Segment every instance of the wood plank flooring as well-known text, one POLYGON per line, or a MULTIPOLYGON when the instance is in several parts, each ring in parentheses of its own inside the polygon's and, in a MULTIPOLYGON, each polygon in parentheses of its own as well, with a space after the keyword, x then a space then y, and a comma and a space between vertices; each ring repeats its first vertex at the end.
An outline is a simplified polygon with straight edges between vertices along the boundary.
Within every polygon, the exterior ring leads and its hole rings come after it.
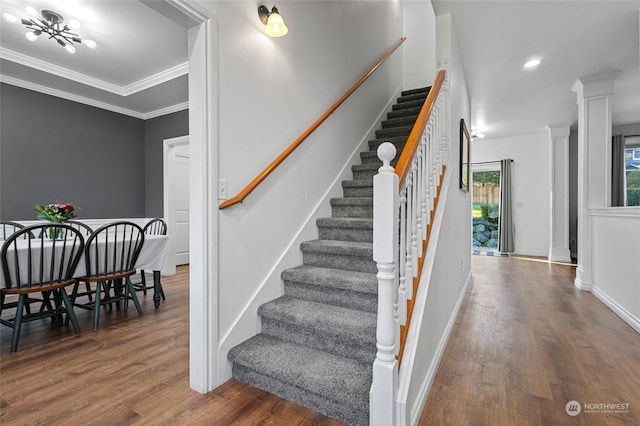
MULTIPOLYGON (((420 421, 420 425, 640 425, 640 336, 590 294, 573 288, 574 268, 530 259, 473 256, 473 281, 470 285, 420 421), (584 403, 617 403, 629 404, 629 413, 584 413, 584 403), (566 415, 565 406, 571 399, 583 403, 583 412, 574 418, 566 415)), ((84 333, 76 337, 70 327, 51 326, 47 320, 24 325, 17 354, 9 354, 10 328, 0 327, 0 424, 5 425, 336 425, 341 423, 270 394, 232 380, 204 396, 188 388, 188 267, 179 267, 176 277, 162 277, 167 299, 158 310, 154 309, 151 294, 141 298, 145 316, 138 318, 133 308, 128 314, 113 312, 101 316, 101 330, 91 332, 91 312, 78 311, 84 333)))
POLYGON ((575 271, 573 266, 548 263, 539 259, 472 256, 473 280, 469 287, 420 420, 420 425, 640 425, 640 336, 590 293, 577 290, 573 285, 575 271), (614 404, 628 404, 628 412, 608 412, 600 406, 594 406, 587 412, 587 404, 614 404), (576 416, 569 416, 565 410, 567 403, 575 400, 581 404, 582 412, 576 416))

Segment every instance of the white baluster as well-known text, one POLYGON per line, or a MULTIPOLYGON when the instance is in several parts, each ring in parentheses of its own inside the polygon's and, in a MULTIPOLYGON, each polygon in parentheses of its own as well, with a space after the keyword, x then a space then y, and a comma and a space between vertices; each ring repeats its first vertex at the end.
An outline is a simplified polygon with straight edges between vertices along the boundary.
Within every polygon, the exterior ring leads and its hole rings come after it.
POLYGON ((415 211, 416 219, 416 237, 417 251, 416 258, 418 259, 422 257, 423 223, 422 209, 423 203, 423 176, 422 178, 423 171, 422 167, 423 157, 423 148, 420 142, 415 160, 416 168, 416 189, 415 187, 416 197, 415 211))
POLYGON ((406 222, 406 203, 407 205, 406 189, 404 189, 400 195, 400 212, 399 219, 400 233, 399 260, 398 262, 400 274, 399 285, 399 320, 401 325, 405 325, 407 316, 407 304, 406 302, 408 298, 407 294, 406 279, 407 281, 406 274, 407 269, 406 260, 406 222))
POLYGON ((384 143, 378 149, 378 157, 384 162, 374 180, 374 222, 373 256, 378 268, 378 305, 377 328, 377 352, 373 367, 373 378, 370 393, 370 425, 393 425, 395 420, 395 403, 398 384, 398 368, 395 355, 399 329, 394 320, 393 304, 397 297, 393 294, 398 291, 395 286, 396 270, 395 262, 397 258, 396 252, 398 245, 398 178, 390 164, 396 153, 395 147, 389 143, 384 143))
POLYGON ((416 277, 418 272, 418 253, 417 214, 418 208, 417 201, 417 164, 416 159, 412 162, 411 173, 413 183, 411 190, 411 209, 409 212, 411 216, 411 245, 412 267, 412 277, 416 277))

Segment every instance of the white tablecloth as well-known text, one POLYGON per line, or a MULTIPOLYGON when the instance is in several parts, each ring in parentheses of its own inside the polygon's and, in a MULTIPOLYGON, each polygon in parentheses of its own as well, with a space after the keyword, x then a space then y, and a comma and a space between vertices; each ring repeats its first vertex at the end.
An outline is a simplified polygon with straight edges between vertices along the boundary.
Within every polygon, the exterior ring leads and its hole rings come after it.
MULTIPOLYGON (((137 270, 169 272, 170 268, 167 264, 169 247, 169 237, 165 235, 146 235, 144 243, 135 266, 137 270)), ((85 256, 83 254, 73 275, 74 279, 86 275, 86 269, 85 256)), ((23 247, 27 251, 27 240, 16 240, 19 253, 23 247)), ((5 288, 4 272, 0 270, 0 288, 5 288)), ((45 251, 52 248, 54 242, 46 242, 44 246, 45 251)), ((21 274, 27 275, 25 270, 23 274, 21 267, 21 274)))

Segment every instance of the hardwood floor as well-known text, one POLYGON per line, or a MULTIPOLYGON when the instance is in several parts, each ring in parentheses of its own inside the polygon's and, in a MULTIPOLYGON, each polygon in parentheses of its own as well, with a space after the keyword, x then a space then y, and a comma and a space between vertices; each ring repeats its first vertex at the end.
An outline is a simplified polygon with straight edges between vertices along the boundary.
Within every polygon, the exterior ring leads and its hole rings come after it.
MULTIPOLYGON (((470 285, 421 418, 420 425, 640 425, 640 336, 589 293, 581 292, 573 287, 574 267, 520 258, 500 258, 473 256, 473 280, 470 285), (585 413, 585 404, 613 404, 629 404, 627 413, 585 413), (570 400, 581 402, 583 412, 574 418, 566 414, 565 407, 570 400)), ((91 312, 78 311, 83 333, 76 337, 70 327, 51 326, 47 320, 25 324, 17 353, 9 354, 10 328, 0 327, 0 425, 48 424, 52 425, 337 425, 341 423, 270 394, 232 380, 204 396, 188 388, 188 267, 179 267, 176 277, 162 277, 167 299, 156 311, 151 295, 141 296, 144 316, 139 318, 133 309, 128 313, 103 313, 99 332, 91 332, 91 312)))
POLYGON ((139 318, 133 306, 128 313, 103 311, 98 332, 92 332, 91 311, 76 310, 83 333, 76 337, 71 327, 56 326, 45 320, 28 323, 23 326, 18 352, 10 355, 11 329, 2 325, 0 332, 0 424, 9 425, 209 425, 340 425, 340 423, 293 403, 231 379, 213 392, 203 395, 189 389, 188 340, 188 267, 179 267, 176 276, 162 278, 167 299, 157 311, 153 306, 152 294, 140 295, 144 316, 139 318))
POLYGON ((575 271, 573 266, 553 264, 537 259, 472 256, 473 280, 469 287, 420 420, 420 425, 640 425, 640 336, 590 293, 577 290, 573 285, 575 271), (565 408, 569 400, 581 403, 582 412, 575 417, 567 415, 565 408), (616 407, 623 413, 606 412, 606 407, 592 404, 627 404, 616 407))

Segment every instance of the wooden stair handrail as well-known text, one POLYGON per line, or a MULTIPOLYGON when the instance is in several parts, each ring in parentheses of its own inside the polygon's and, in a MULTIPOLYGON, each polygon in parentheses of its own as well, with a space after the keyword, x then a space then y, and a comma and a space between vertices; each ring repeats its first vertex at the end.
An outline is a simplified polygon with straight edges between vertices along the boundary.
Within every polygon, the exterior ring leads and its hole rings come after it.
POLYGON ((368 71, 335 103, 287 148, 275 159, 243 189, 235 196, 223 202, 219 207, 220 211, 241 202, 272 172, 312 133, 359 87, 389 58, 406 39, 406 37, 402 37, 398 43, 393 47, 368 71))
POLYGON ((445 78, 445 70, 440 70, 435 78, 434 83, 423 105, 396 165, 395 172, 399 177, 399 186, 401 190, 404 187, 407 176, 410 170, 423 134, 445 78))

